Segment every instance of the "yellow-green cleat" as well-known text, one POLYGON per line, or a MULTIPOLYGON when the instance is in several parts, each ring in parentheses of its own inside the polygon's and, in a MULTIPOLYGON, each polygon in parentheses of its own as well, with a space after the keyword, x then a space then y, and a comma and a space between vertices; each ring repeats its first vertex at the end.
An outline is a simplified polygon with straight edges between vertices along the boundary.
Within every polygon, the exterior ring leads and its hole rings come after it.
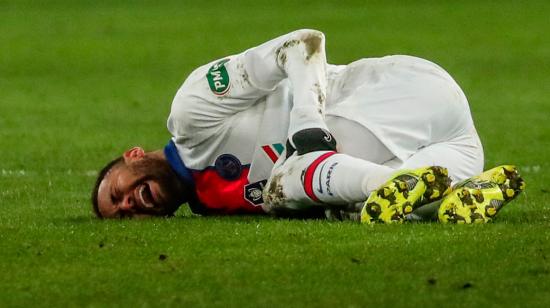
POLYGON ((507 165, 503 165, 484 172, 482 174, 460 182, 453 186, 453 191, 443 199, 438 212, 439 221, 443 223, 461 223, 465 224, 476 223, 485 223, 491 221, 501 208, 525 189, 525 183, 519 174, 515 166, 507 165))
POLYGON ((450 181, 446 168, 435 166, 410 170, 400 171, 390 180, 370 194, 361 211, 361 222, 370 224, 380 222, 386 223, 403 222, 405 216, 421 205, 435 201, 450 193, 450 181))

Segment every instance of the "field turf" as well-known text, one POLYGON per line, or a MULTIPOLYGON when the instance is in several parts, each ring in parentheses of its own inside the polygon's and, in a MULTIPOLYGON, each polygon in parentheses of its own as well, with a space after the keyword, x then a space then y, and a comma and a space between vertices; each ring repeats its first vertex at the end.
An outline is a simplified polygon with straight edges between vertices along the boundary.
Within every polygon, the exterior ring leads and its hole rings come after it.
POLYGON ((550 301, 550 102, 548 91, 550 79, 549 1, 213 1, 0 1, 0 307, 61 306, 134 306, 235 307, 248 306, 303 307, 420 306, 432 307, 491 306, 549 307, 550 301), (169 138, 165 125, 172 97, 188 73, 196 66, 255 45, 285 32, 306 27, 326 32, 328 60, 332 63, 347 63, 361 57, 409 53, 435 61, 450 72, 466 92, 486 153, 486 168, 505 163, 518 164, 527 184, 526 192, 505 208, 493 224, 460 226, 421 224, 363 226, 349 222, 275 220, 263 217, 197 217, 182 208, 173 219, 102 221, 92 218, 89 195, 96 171, 108 160, 137 143, 154 150, 163 146, 169 138))

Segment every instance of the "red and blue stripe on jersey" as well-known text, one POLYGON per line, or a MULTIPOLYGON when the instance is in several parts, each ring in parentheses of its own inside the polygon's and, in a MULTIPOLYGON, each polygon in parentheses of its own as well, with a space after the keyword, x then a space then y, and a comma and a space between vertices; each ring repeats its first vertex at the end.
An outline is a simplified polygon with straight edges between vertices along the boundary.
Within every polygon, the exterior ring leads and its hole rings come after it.
POLYGON ((245 199, 245 186, 250 183, 248 181, 249 165, 243 165, 237 177, 229 179, 223 178, 215 167, 208 167, 202 170, 194 170, 187 168, 178 153, 174 143, 171 140, 164 150, 167 160, 180 179, 188 186, 193 187, 196 195, 188 201, 191 209, 193 213, 205 215, 228 214, 246 214, 263 213, 261 206, 255 206, 245 199))

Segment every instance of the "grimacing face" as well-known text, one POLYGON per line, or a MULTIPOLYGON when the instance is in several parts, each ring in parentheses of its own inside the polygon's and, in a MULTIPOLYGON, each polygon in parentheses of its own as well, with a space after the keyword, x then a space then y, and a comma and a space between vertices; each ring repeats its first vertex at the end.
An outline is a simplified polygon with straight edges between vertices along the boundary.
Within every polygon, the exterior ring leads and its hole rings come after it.
POLYGON ((121 162, 115 165, 105 175, 98 188, 97 195, 97 206, 99 214, 104 218, 110 218, 164 216, 171 215, 185 200, 185 191, 183 185, 169 165, 161 152, 151 152, 145 153, 141 147, 134 147, 123 154, 121 162))

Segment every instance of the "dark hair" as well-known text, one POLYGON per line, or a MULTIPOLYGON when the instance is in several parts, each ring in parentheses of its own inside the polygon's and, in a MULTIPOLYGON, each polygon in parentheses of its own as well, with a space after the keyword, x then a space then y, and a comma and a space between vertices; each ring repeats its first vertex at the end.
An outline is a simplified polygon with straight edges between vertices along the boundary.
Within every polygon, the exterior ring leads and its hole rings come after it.
POLYGON ((91 199, 94 213, 99 218, 103 218, 99 210, 98 203, 98 193, 99 187, 104 178, 107 174, 114 166, 123 161, 123 157, 121 156, 120 156, 111 161, 100 171, 95 183, 92 193, 91 199))

